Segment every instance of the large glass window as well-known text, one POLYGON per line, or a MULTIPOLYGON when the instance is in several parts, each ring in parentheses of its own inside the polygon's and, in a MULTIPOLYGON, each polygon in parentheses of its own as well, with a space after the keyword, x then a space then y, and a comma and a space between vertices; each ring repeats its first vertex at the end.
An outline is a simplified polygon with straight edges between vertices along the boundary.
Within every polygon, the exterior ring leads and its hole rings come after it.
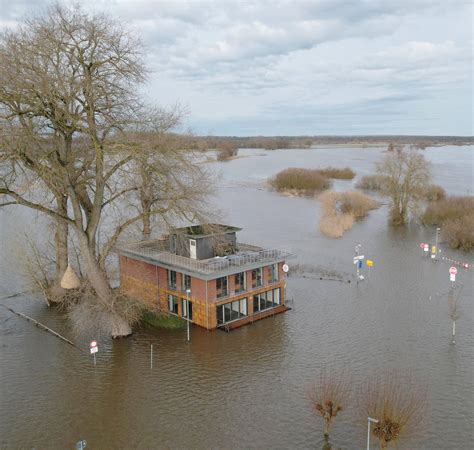
POLYGON ((261 267, 253 270, 252 271, 252 286, 253 288, 257 287, 262 286, 263 282, 262 281, 262 269, 261 267))
POLYGON ((278 264, 276 263, 269 266, 268 265, 269 279, 269 283, 273 283, 277 281, 278 281, 278 264))
POLYGON ((246 275, 245 271, 234 275, 235 285, 235 293, 238 293, 246 290, 246 275))
POLYGON ((216 307, 217 323, 219 325, 235 320, 248 316, 247 309, 247 298, 236 300, 237 301, 227 303, 223 305, 219 305, 216 307))
POLYGON ((182 274, 182 291, 185 292, 189 289, 190 291, 191 287, 191 276, 186 274, 182 274))
POLYGON ((276 289, 270 290, 260 294, 254 295, 253 297, 254 313, 278 306, 281 304, 280 295, 280 288, 276 289))
POLYGON ((172 295, 168 295, 168 304, 169 312, 174 314, 178 314, 178 299, 176 296, 172 295))
POLYGON ((189 320, 192 321, 192 302, 185 299, 182 299, 182 317, 186 319, 188 319, 188 310, 189 312, 189 320), (189 307, 189 311, 188 309, 189 307))
POLYGON ((217 298, 221 298, 227 296, 228 294, 227 277, 223 277, 216 279, 216 294, 217 298))
POLYGON ((171 270, 167 270, 167 276, 168 288, 171 289, 176 290, 176 271, 171 270))

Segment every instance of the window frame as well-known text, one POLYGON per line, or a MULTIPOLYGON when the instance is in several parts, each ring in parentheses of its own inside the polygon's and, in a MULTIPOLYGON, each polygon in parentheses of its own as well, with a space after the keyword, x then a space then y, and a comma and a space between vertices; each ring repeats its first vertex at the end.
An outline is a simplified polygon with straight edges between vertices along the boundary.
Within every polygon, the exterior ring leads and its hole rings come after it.
POLYGON ((229 294, 229 283, 228 276, 226 276, 222 277, 216 278, 216 298, 219 299, 227 297, 229 294), (222 293, 223 289, 222 287, 220 288, 219 289, 218 284, 219 280, 225 280, 225 291, 226 292, 222 293))

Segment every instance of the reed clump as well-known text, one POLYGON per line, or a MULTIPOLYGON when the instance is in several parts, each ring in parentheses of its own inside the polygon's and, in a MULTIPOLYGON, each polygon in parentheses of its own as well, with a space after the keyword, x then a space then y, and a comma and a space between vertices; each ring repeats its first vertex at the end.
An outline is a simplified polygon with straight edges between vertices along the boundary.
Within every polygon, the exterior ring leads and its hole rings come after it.
POLYGON ((352 179, 354 178, 356 174, 355 173, 350 167, 342 168, 326 167, 328 168, 318 169, 318 170, 320 174, 328 178, 337 179, 352 179))
POLYGON ((270 179, 269 182, 272 187, 278 191, 285 192, 297 191, 299 193, 306 195, 310 195, 323 190, 329 188, 331 184, 327 177, 321 175, 320 170, 297 168, 289 168, 280 172, 270 179))
POLYGON ((436 225, 441 227, 441 237, 443 241, 448 243, 451 248, 460 249, 467 251, 471 250, 474 246, 474 196, 451 196, 439 201, 431 202, 422 217, 422 222, 426 225, 436 225))
POLYGON ((337 238, 341 237, 347 230, 351 229, 355 221, 368 215, 369 211, 378 208, 379 204, 371 198, 359 192, 353 191, 347 192, 326 192, 320 195, 319 199, 321 203, 322 215, 320 222, 320 231, 328 237, 337 238))
POLYGON ((387 181, 387 177, 382 175, 368 175, 361 178, 356 185, 356 188, 367 190, 380 191, 384 191, 386 186, 387 181))

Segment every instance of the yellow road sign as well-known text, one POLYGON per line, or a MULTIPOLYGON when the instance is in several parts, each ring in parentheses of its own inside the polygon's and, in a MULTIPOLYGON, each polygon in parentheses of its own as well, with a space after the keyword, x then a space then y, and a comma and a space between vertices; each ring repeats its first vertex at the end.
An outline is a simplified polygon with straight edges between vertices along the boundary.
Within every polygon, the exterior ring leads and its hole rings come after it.
POLYGON ((371 267, 372 265, 373 267, 373 262, 372 260, 368 260, 367 258, 366 262, 367 266, 371 267))

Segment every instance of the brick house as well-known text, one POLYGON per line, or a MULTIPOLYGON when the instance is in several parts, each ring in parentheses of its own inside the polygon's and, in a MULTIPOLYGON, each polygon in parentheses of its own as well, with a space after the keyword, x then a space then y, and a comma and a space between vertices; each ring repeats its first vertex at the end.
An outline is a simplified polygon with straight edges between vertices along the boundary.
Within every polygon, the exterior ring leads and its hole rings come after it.
POLYGON ((209 330, 219 328, 231 329, 290 309, 285 304, 285 274, 283 267, 290 254, 279 250, 271 250, 236 242, 236 233, 240 228, 217 224, 207 224, 174 229, 165 240, 152 240, 120 245, 115 249, 119 256, 120 270, 120 288, 123 293, 144 302, 150 306, 186 319, 188 315, 191 322, 209 330))

